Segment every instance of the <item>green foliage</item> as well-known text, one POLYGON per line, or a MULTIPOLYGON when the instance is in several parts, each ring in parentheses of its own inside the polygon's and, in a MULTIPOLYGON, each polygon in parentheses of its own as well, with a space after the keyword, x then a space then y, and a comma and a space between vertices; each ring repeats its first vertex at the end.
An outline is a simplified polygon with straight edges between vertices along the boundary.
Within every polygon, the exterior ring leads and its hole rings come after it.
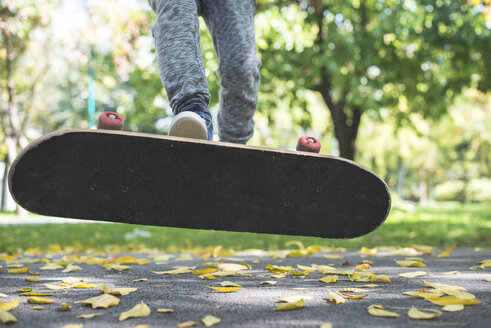
MULTIPOLYGON (((372 112, 372 118, 381 118, 379 110, 386 107, 394 118, 397 127, 411 126, 411 113, 419 113, 425 118, 439 118, 445 113, 456 95, 466 86, 474 86, 485 92, 489 89, 489 67, 485 63, 490 62, 491 31, 486 25, 486 18, 479 4, 453 1, 399 1, 354 0, 348 1, 312 0, 288 5, 281 1, 276 5, 269 2, 258 15, 258 45, 263 62, 263 82, 261 91, 262 107, 273 113, 282 103, 279 99, 287 102, 293 114, 298 107, 308 112, 308 106, 298 89, 307 89, 319 92, 333 116, 335 129, 344 124, 357 130, 353 122, 356 112, 372 112), (340 122, 335 119, 340 110, 346 114, 345 122, 340 122)), ((309 123, 308 114, 306 120, 296 120, 297 125, 309 123)), ((343 134, 336 131, 336 136, 342 144, 343 134)))
POLYGON ((443 183, 436 186, 434 190, 435 199, 439 201, 455 201, 462 200, 465 187, 465 182, 458 180, 452 181, 447 181, 443 183))
POLYGON ((467 200, 473 202, 484 202, 491 203, 491 179, 474 179, 469 182, 466 190, 467 200))

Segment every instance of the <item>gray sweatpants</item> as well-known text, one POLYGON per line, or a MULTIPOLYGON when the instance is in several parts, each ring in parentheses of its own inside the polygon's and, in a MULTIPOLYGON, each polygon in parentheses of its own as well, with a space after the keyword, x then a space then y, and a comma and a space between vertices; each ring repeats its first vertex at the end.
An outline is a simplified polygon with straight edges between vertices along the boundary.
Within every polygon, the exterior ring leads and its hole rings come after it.
POLYGON ((261 62, 256 51, 254 26, 255 0, 149 0, 150 5, 157 14, 157 18, 152 30, 157 52, 161 79, 167 93, 173 112, 177 114, 188 105, 198 104, 206 111, 209 105, 210 97, 200 45, 198 16, 202 15, 212 37, 215 50, 219 63, 217 74, 220 79, 218 127, 220 141, 245 143, 252 137, 254 126, 253 116, 256 110, 258 89, 260 80, 260 68, 261 62))

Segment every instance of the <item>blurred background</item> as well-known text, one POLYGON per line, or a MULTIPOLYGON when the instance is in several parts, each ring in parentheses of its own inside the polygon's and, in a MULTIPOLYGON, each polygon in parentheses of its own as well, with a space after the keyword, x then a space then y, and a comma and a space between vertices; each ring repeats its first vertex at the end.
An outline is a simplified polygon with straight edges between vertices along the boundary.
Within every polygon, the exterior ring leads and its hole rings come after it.
MULTIPOLYGON (((257 0, 256 29, 257 48, 262 61, 259 102, 254 136, 249 145, 293 149, 300 135, 311 135, 321 140, 323 153, 353 159, 372 169, 388 183, 393 193, 394 208, 387 224, 407 222, 408 226, 393 228, 407 236, 404 242, 428 232, 427 242, 433 240, 431 234, 459 235, 458 244, 491 243, 491 0, 348 0, 344 1, 324 0, 294 1, 257 0), (438 225, 428 229, 431 220, 438 220, 438 225)), ((61 129, 94 127, 99 114, 105 111, 115 111, 125 116, 125 130, 165 134, 172 118, 168 100, 161 84, 151 30, 155 17, 146 0, 0 0, 0 140, 1 220, 21 212, 9 198, 6 176, 9 165, 28 142, 48 132, 61 129)), ((218 66, 211 39, 204 23, 200 20, 201 44, 212 98, 210 111, 216 118, 219 82, 215 73, 218 66)), ((380 242, 387 236, 377 235, 369 241, 380 242)))

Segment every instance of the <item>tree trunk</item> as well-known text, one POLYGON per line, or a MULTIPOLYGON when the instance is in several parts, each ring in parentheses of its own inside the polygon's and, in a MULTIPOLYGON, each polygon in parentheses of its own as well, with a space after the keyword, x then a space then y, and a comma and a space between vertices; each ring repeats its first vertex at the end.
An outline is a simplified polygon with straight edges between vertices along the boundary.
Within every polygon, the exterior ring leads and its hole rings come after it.
MULTIPOLYGON (((13 77, 13 65, 17 55, 11 51, 10 42, 10 31, 7 27, 2 29, 3 44, 6 52, 5 60, 6 76, 6 81, 7 101, 0 106, 2 110, 0 123, 4 133, 4 137, 9 161, 13 161, 17 156, 19 147, 23 147, 27 146, 28 142, 22 130, 22 126, 18 108, 15 102, 15 85, 13 77)), ((17 214, 21 216, 27 215, 27 211, 17 205, 17 214)))
MULTIPOLYGON (((331 78, 331 73, 327 66, 323 66, 319 69, 321 74, 319 83, 313 87, 314 90, 319 91, 329 110, 334 126, 334 134, 338 142, 341 157, 353 160, 355 156, 356 149, 355 145, 362 112, 361 107, 348 108, 346 102, 349 90, 344 90, 337 100, 333 95, 333 88, 331 78)), ((318 32, 315 42, 321 50, 325 46, 327 33, 324 29, 323 21, 324 17, 324 12, 328 7, 324 7, 321 0, 314 0, 311 3, 315 12, 315 16, 317 20, 318 32)))
POLYGON ((1 212, 5 211, 7 196, 6 198, 7 189, 8 169, 8 157, 9 156, 5 155, 4 160, 4 170, 2 178, 1 194, 0 205, 0 212, 1 212))
POLYGON ((340 156, 347 159, 354 160, 356 149, 356 140, 361 119, 362 110, 358 107, 355 107, 350 110, 346 107, 344 99, 347 97, 347 92, 340 101, 334 101, 331 95, 331 88, 327 69, 324 69, 323 79, 321 84, 318 89, 320 92, 329 110, 334 126, 334 133, 339 145, 340 156), (351 115, 346 114, 348 110, 351 115))

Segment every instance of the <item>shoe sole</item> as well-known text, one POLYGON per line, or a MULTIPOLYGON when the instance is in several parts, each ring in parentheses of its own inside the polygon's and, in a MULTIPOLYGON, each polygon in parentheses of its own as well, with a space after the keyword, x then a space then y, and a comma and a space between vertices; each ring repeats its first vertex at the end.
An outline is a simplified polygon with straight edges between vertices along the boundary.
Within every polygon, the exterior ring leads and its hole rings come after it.
POLYGON ((207 132, 206 125, 201 117, 197 114, 193 112, 182 112, 175 117, 171 124, 169 128, 169 136, 173 136, 189 138, 207 140, 207 132))

